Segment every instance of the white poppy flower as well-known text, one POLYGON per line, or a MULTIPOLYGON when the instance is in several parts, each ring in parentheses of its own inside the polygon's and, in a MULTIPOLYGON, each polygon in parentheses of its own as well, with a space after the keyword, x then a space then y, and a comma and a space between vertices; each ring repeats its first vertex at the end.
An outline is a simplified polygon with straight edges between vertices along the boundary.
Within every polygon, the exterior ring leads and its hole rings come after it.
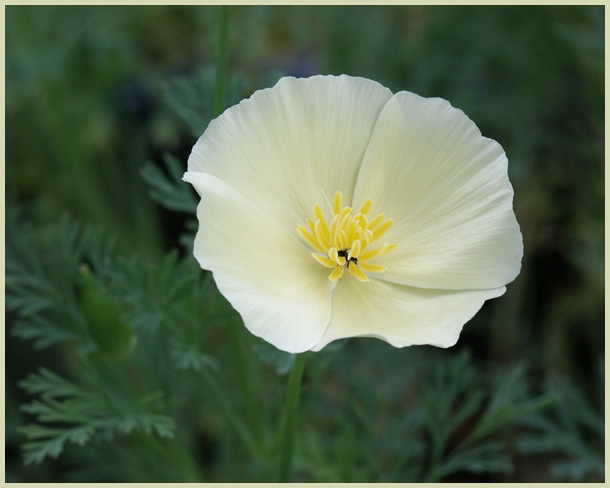
POLYGON ((377 337, 397 347, 421 344, 449 347, 455 343, 463 326, 487 300, 504 294, 506 285, 519 274, 523 251, 522 238, 512 207, 513 191, 507 175, 507 159, 499 143, 484 137, 467 115, 440 98, 424 98, 405 91, 394 94, 374 80, 344 76, 314 76, 306 79, 282 78, 273 88, 260 90, 214 119, 193 148, 183 180, 191 183, 202 197, 197 212, 200 225, 193 251, 202 268, 212 271, 218 288, 242 317, 248 330, 279 348, 293 353, 320 349, 335 339, 357 336, 377 337))

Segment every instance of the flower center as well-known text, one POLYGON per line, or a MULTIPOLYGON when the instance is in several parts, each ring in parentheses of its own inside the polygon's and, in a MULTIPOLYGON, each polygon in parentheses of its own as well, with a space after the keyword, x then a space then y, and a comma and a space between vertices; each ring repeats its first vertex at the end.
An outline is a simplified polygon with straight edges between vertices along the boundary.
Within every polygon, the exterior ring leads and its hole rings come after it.
POLYGON ((384 272, 386 267, 370 263, 371 260, 396 248, 397 244, 390 245, 386 242, 380 247, 372 249, 372 244, 385 234, 393 223, 393 219, 384 219, 385 215, 381 213, 369 221, 368 215, 373 205, 372 199, 368 199, 357 213, 352 215, 352 207, 343 207, 343 194, 338 190, 333 197, 332 209, 333 215, 328 224, 318 203, 313 207, 314 218, 307 218, 308 229, 301 225, 297 228, 299 235, 317 252, 312 253, 313 258, 325 267, 333 269, 329 275, 329 279, 334 282, 342 277, 346 268, 356 278, 362 282, 370 281, 365 272, 384 272))

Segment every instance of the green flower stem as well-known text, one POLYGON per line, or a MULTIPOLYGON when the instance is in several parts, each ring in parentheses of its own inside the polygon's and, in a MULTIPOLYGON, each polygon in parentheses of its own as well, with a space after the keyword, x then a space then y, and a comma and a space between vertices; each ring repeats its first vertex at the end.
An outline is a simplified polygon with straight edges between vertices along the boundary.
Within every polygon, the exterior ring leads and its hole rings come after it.
POLYGON ((296 356, 289 378, 287 396, 283 414, 282 435, 280 449, 281 458, 280 467, 279 482, 289 482, 291 477, 297 422, 300 390, 307 353, 301 353, 296 356))
MULTIPOLYGON (((234 358, 236 362, 239 383, 248 419, 252 427, 256 439, 253 438, 246 426, 235 414, 234 410, 231 409, 236 418, 232 420, 233 425, 240 431, 240 436, 252 448, 256 442, 260 445, 262 441, 262 427, 257 410, 251 379, 251 371, 243 353, 243 346, 237 325, 232 322, 229 326, 229 331, 234 358)), ((229 45, 229 31, 230 11, 228 5, 220 5, 220 23, 217 56, 217 65, 214 104, 214 117, 218 116, 225 110, 227 103, 228 71, 229 45)), ((257 454, 260 449, 254 449, 257 454)))
POLYGON ((220 8, 220 21, 219 40, 217 54, 217 64, 214 109, 214 116, 216 117, 222 113, 225 109, 227 104, 228 66, 229 46, 229 20, 230 18, 228 5, 222 5, 220 8))
MULTIPOLYGON (((229 26, 230 14, 228 5, 220 5, 220 23, 217 56, 217 62, 216 81, 214 101, 214 117, 218 116, 225 110, 227 103, 229 42, 229 26)), ((207 386, 207 390, 221 408, 230 424, 250 451, 256 454, 260 454, 257 444, 251 432, 239 416, 208 369, 203 368, 202 375, 207 386)), ((248 379, 244 372, 247 368, 241 352, 241 344, 234 327, 230 326, 231 339, 238 366, 238 372, 240 379, 240 383, 250 419, 251 421, 254 413, 250 412, 251 407, 252 390, 249 386, 248 379)))

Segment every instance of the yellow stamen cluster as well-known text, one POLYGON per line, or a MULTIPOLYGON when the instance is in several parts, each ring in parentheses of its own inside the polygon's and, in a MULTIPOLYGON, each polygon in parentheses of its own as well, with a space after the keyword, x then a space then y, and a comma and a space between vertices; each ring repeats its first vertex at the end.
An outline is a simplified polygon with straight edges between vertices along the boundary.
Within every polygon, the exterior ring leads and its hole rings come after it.
POLYGON ((297 229, 299 234, 316 252, 311 254, 314 259, 324 266, 332 269, 328 279, 334 282, 343 276, 345 268, 356 278, 362 282, 370 281, 364 272, 384 272, 387 267, 371 264, 369 261, 396 248, 398 244, 390 245, 386 242, 380 247, 373 249, 369 249, 371 245, 387 232, 393 223, 392 219, 384 220, 385 214, 380 214, 369 221, 368 215, 374 203, 370 198, 365 202, 357 213, 352 215, 352 207, 343 207, 343 194, 338 190, 333 197, 332 208, 333 215, 328 224, 318 203, 313 208, 314 218, 309 217, 307 221, 308 229, 300 224, 297 229))

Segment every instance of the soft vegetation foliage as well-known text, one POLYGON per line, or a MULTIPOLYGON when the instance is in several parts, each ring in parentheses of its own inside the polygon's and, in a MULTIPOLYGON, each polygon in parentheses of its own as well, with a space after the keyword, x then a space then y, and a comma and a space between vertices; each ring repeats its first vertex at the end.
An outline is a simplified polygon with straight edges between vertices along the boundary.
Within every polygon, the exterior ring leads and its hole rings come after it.
MULTIPOLYGON (((6 6, 6 352, 6 482, 97 482, 274 481, 279 454, 278 423, 293 357, 250 335, 191 253, 198 196, 181 180, 190 148, 213 116, 218 7, 58 7, 6 6)), ((342 340, 307 359, 301 398, 293 482, 602 481, 604 477, 604 333, 603 144, 604 7, 232 7, 228 104, 274 83, 280 74, 345 73, 373 78, 393 89, 444 97, 470 115, 485 135, 499 141, 506 151, 525 248, 522 273, 502 298, 488 304, 465 328, 457 346, 446 350, 424 347, 397 349, 373 339, 342 340)))

